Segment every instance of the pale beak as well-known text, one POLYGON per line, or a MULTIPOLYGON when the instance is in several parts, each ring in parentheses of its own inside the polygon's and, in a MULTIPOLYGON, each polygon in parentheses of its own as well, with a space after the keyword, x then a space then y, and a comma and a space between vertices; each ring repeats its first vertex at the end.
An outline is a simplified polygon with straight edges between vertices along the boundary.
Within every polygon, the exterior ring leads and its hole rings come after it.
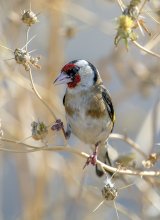
POLYGON ((65 72, 61 72, 58 76, 53 83, 53 84, 57 85, 62 84, 66 84, 70 82, 72 82, 72 80, 65 72))

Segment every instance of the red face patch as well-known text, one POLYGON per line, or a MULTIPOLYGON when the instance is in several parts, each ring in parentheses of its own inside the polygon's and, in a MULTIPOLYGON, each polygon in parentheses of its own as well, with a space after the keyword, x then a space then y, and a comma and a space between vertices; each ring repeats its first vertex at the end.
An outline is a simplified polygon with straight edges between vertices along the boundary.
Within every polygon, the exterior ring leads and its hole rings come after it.
POLYGON ((68 87, 71 88, 75 88, 77 84, 81 81, 80 75, 78 73, 74 78, 73 82, 68 83, 68 87))
POLYGON ((79 71, 79 67, 72 63, 68 63, 70 64, 66 64, 62 69, 61 72, 62 72, 66 73, 71 80, 73 81, 68 83, 67 84, 69 88, 75 88, 77 85, 81 80, 81 78, 78 72, 79 71))
POLYGON ((67 64, 62 68, 62 72, 66 72, 67 74, 67 72, 75 67, 75 64, 67 64))

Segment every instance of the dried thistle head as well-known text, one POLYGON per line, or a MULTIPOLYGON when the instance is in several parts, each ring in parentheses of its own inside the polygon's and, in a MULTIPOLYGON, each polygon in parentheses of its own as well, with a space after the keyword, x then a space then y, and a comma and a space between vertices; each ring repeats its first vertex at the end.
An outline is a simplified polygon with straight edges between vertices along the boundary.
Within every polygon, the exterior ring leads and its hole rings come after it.
POLYGON ((39 122, 34 121, 31 123, 32 131, 32 138, 35 140, 42 140, 47 136, 48 132, 47 126, 44 124, 44 122, 37 121, 39 122))
POLYGON ((21 20, 24 22, 22 23, 28 24, 26 25, 30 26, 38 22, 38 19, 36 15, 33 11, 29 10, 25 11, 24 9, 24 12, 23 12, 21 20))
POLYGON ((147 160, 143 160, 142 163, 142 165, 146 168, 150 168, 154 166, 156 162, 160 159, 160 154, 156 153, 151 153, 148 158, 147 160))
POLYGON ((118 195, 118 192, 116 188, 112 182, 110 181, 112 180, 108 178, 106 181, 106 182, 103 188, 102 189, 102 196, 108 201, 110 201, 115 200, 118 195))
POLYGON ((118 19, 118 23, 117 34, 114 41, 115 45, 117 46, 120 40, 123 39, 125 43, 126 48, 128 49, 128 41, 130 40, 134 41, 138 38, 137 37, 136 33, 133 32, 134 24, 134 20, 133 22, 132 18, 127 15, 121 15, 118 19))
POLYGON ((121 15, 118 20, 118 28, 123 30, 125 32, 129 32, 132 28, 134 26, 134 22, 133 21, 129 16, 125 15, 121 15))
POLYGON ((30 56, 29 52, 28 52, 24 49, 22 49, 16 48, 14 52, 14 58, 18 64, 19 64, 23 65, 26 71, 29 71, 30 69, 30 65, 31 65, 36 68, 40 69, 41 68, 39 64, 38 66, 38 62, 40 58, 41 57, 37 57, 35 58, 31 56, 30 56))
POLYGON ((29 64, 31 56, 29 54, 26 50, 22 49, 16 48, 14 52, 15 59, 18 64, 22 64, 25 68, 26 71, 29 71, 30 67, 29 64))

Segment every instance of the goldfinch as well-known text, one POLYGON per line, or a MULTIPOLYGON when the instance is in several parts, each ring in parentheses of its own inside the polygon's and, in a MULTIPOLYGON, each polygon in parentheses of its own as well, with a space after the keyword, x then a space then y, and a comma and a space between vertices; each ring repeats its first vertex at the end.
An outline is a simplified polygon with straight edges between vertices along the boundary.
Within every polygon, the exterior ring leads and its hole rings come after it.
MULTIPOLYGON (((97 159, 107 164, 112 165, 108 153, 107 142, 109 135, 112 131, 114 126, 115 116, 113 105, 109 93, 104 86, 101 78, 98 71, 93 64, 85 60, 73 60, 65 65, 62 69, 60 73, 54 82, 54 84, 67 84, 66 92, 63 99, 63 103, 65 108, 67 124, 67 129, 65 133, 67 139, 69 138, 71 133, 78 137, 81 141, 88 144, 94 148, 93 153, 88 159, 84 167, 90 163, 96 166, 96 172, 98 176, 102 176, 103 172, 102 168, 95 163, 97 159)), ((52 126, 53 131, 55 129, 61 128, 63 125, 61 121, 57 120, 56 124, 52 126)))

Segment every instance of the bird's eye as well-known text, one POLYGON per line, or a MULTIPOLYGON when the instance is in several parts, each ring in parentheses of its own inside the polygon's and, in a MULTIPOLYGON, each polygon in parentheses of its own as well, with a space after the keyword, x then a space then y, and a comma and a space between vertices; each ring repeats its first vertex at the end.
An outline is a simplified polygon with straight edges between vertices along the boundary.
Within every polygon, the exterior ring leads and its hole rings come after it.
POLYGON ((79 73, 78 72, 80 68, 77 66, 75 66, 72 70, 73 74, 79 73))

